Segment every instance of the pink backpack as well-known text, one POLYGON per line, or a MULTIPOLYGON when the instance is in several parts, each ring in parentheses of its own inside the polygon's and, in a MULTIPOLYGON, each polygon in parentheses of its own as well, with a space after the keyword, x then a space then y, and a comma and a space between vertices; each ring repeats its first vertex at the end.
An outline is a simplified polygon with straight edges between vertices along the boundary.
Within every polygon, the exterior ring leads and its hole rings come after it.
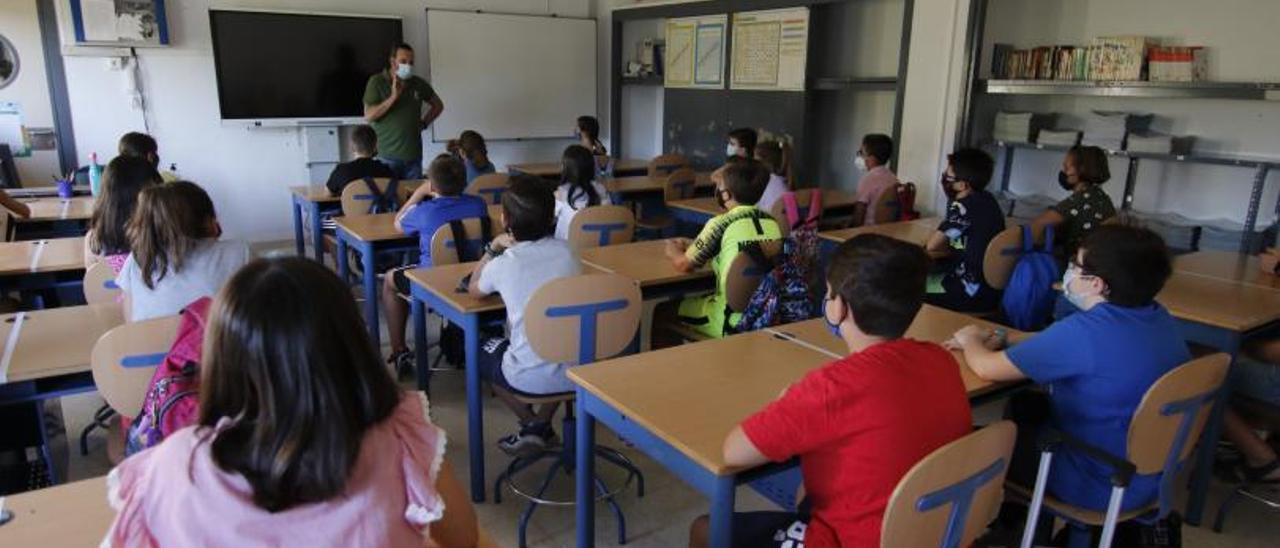
POLYGON ((784 210, 789 228, 793 231, 804 229, 816 232, 822 212, 822 191, 814 188, 810 193, 810 202, 807 209, 807 215, 802 219, 795 192, 791 191, 784 192, 781 197, 784 205, 784 210))
POLYGON ((134 419, 127 430, 125 451, 126 455, 131 455, 158 444, 166 437, 179 429, 195 423, 198 413, 199 375, 205 326, 211 302, 210 298, 204 297, 193 302, 181 311, 181 317, 176 338, 161 364, 157 366, 144 399, 142 410, 134 419))

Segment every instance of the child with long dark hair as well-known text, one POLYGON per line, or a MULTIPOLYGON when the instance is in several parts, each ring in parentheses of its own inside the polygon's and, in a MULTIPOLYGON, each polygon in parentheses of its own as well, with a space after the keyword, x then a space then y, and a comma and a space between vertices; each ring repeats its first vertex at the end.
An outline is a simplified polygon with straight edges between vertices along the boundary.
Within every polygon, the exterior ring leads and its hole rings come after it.
POLYGON ((99 261, 107 263, 117 275, 123 268, 131 249, 127 231, 127 226, 135 211, 141 190, 161 183, 162 179, 151 163, 144 158, 129 156, 118 156, 108 163, 103 173, 100 195, 95 202, 88 229, 85 235, 85 254, 86 268, 99 261))
POLYGON ((556 238, 567 240, 572 220, 578 211, 587 207, 613 203, 608 191, 596 178, 597 171, 591 151, 581 145, 571 145, 565 149, 562 158, 562 172, 561 183, 555 192, 556 238))
POLYGON ((420 546, 427 535, 439 546, 474 546, 478 535, 474 511, 444 458, 445 432, 428 421, 425 395, 401 393, 366 335, 359 311, 345 284, 320 264, 300 258, 257 260, 236 273, 213 303, 205 343, 198 423, 174 433, 161 444, 128 458, 108 478, 109 499, 118 512, 104 545, 219 546, 248 545, 354 546, 420 546))

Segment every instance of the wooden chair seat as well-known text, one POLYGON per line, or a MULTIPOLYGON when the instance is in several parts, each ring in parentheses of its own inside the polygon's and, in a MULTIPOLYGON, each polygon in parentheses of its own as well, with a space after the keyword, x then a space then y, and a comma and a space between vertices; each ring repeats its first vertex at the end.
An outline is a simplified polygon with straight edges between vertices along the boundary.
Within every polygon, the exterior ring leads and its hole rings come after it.
MULTIPOLYGON (((1077 522, 1093 526, 1102 526, 1105 520, 1105 513, 1081 508, 1064 502, 1046 493, 1044 497, 1044 506, 1049 509, 1055 514, 1077 522)), ((1012 498, 1020 502, 1030 502, 1033 493, 1031 488, 1008 481, 1004 486, 1007 492, 1011 494, 1012 498)), ((1153 502, 1137 509, 1121 512, 1117 521, 1122 522, 1128 521, 1158 509, 1157 503, 1153 502)))
MULTIPOLYGON (((507 391, 516 399, 526 404, 533 405, 537 405, 572 402, 576 399, 576 393, 570 392, 551 394, 536 396, 507 391)), ((503 390, 502 388, 494 387, 495 390, 503 390)))
POLYGON ((698 342, 711 339, 711 337, 676 319, 663 322, 656 327, 680 337, 687 342, 698 342))

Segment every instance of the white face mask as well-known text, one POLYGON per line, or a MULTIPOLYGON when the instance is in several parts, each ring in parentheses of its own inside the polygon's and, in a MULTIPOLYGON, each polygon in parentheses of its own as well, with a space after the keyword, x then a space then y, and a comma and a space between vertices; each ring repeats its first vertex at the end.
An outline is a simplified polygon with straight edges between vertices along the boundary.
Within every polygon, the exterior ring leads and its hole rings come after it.
POLYGON ((399 79, 404 80, 409 78, 412 74, 413 65, 404 63, 399 63, 397 67, 396 74, 399 79))
POLYGON ((726 148, 726 156, 732 157, 737 155, 737 147, 733 143, 729 143, 726 148))
POLYGON ((855 159, 855 164, 856 168, 862 171, 867 171, 867 166, 864 157, 858 154, 855 159))
POLYGON ((1079 279, 1081 274, 1079 268, 1069 264, 1063 275, 1062 282, 1062 289, 1064 297, 1074 306, 1078 309, 1083 310, 1088 310, 1087 302, 1087 297, 1083 295, 1075 293, 1071 290, 1071 283, 1079 279))

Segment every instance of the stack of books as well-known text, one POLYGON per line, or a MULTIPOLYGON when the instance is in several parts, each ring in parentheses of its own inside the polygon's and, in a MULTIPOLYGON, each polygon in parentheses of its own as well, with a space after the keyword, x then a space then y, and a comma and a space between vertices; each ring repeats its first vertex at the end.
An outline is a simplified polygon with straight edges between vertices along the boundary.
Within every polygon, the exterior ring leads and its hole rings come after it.
POLYGON ((1147 131, 1131 133, 1128 137, 1125 150, 1133 152, 1139 152, 1159 154, 1184 155, 1190 155, 1194 140, 1193 136, 1176 136, 1147 131))
POLYGON ((1041 129, 1037 139, 1037 144, 1070 147, 1080 144, 1081 131, 1072 129, 1041 129))
POLYGON ((1124 150, 1126 137, 1131 132, 1145 132, 1153 119, 1152 115, 1140 115, 1124 112, 1102 111, 1094 111, 1085 117, 1085 124, 1082 145, 1095 146, 1111 151, 1124 150))
POLYGON ((1146 72, 1146 54, 1148 49, 1154 45, 1154 41, 1148 38, 1139 36, 1128 36, 1126 37, 1104 37, 1094 38, 1089 48, 1089 79, 1107 81, 1135 81, 1144 79, 1146 72))
POLYGON ((1001 111, 996 114, 993 132, 993 139, 1000 142, 1019 143, 1033 143, 1037 134, 1042 128, 1051 127, 1056 116, 1055 114, 1014 112, 1001 111))

